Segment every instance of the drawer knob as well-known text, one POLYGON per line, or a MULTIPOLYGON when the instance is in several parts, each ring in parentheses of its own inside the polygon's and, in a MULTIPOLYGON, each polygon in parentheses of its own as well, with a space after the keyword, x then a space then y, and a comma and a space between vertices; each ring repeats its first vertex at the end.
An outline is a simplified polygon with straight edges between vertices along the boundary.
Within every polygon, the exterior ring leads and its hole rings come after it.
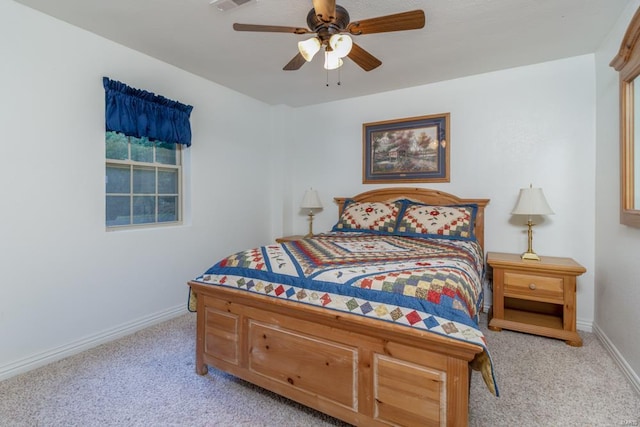
POLYGON ((536 285, 534 283, 530 283, 529 285, 529 289, 534 290, 536 289, 536 285))

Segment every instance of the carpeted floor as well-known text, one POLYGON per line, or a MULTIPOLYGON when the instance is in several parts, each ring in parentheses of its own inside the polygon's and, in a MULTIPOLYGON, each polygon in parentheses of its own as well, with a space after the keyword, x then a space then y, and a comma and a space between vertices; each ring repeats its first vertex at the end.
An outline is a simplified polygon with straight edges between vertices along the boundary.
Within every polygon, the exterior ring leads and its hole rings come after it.
MULTIPOLYGON (((194 373, 195 314, 187 314, 129 336, 19 376, 0 382, 0 426, 318 426, 344 426, 341 422, 213 369, 204 377, 194 373)), ((470 404, 470 426, 640 426, 640 398, 595 336, 589 333, 581 333, 585 345, 580 348, 569 347, 561 341, 506 331, 498 333, 487 331, 485 317, 483 323, 495 364, 501 397, 496 398, 487 391, 479 374, 473 374, 470 404)))

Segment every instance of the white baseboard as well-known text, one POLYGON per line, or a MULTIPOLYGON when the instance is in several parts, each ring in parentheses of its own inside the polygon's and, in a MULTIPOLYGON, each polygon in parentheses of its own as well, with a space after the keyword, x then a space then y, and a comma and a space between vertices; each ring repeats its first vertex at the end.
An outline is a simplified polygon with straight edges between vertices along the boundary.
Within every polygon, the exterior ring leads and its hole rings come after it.
POLYGON ((580 331, 591 332, 593 332, 593 323, 592 321, 588 321, 577 319, 576 324, 576 329, 580 331))
POLYGON ((143 329, 179 316, 188 312, 184 303, 180 305, 155 313, 140 318, 120 325, 97 334, 86 337, 80 340, 33 355, 2 366, 0 366, 0 381, 51 363, 81 352, 113 340, 126 336, 143 329))
POLYGON ((599 339, 605 348, 610 354, 614 360, 616 362, 637 392, 640 393, 640 377, 633 370, 615 346, 602 330, 594 322, 593 327, 593 332, 599 339))

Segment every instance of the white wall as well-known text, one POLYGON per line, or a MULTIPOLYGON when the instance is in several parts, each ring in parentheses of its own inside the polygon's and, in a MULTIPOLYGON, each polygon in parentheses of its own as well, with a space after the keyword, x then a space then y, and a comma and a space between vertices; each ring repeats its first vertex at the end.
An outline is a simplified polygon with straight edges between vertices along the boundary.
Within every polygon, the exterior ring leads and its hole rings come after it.
POLYGON ((319 190, 325 209, 317 215, 314 228, 318 231, 329 229, 337 220, 337 211, 331 197, 353 195, 378 186, 362 185, 362 123, 449 112, 451 116, 451 182, 446 184, 419 184, 466 197, 491 198, 486 214, 486 248, 490 251, 523 252, 527 246, 525 218, 512 218, 510 212, 515 204, 519 189, 532 184, 543 188, 547 199, 555 213, 534 228, 534 250, 539 254, 572 257, 587 268, 587 273, 578 278, 577 307, 578 326, 589 331, 593 318, 594 297, 595 155, 595 88, 594 55, 587 55, 557 61, 485 74, 387 93, 297 109, 293 113, 295 127, 288 141, 289 162, 294 165, 292 178, 293 224, 289 232, 301 233, 306 229, 305 217, 299 213, 297 207, 306 187, 313 186, 319 190))
POLYGON ((640 344, 638 329, 640 322, 640 265, 640 229, 620 225, 619 219, 620 199, 620 183, 619 82, 617 72, 608 65, 618 51, 626 29, 634 13, 640 5, 640 1, 634 0, 628 6, 609 35, 596 54, 597 78, 597 90, 596 199, 596 251, 595 328, 605 336, 614 352, 618 352, 625 368, 640 389, 640 344))
POLYGON ((0 78, 0 128, 2 132, 0 239, 0 379, 51 360, 113 336, 185 311, 187 294, 186 282, 231 251, 270 241, 272 237, 271 196, 272 164, 264 161, 273 150, 263 132, 270 127, 269 106, 8 0, 0 0, 1 55, 0 78), (195 106, 192 115, 193 146, 187 152, 186 175, 190 182, 186 222, 183 226, 121 232, 104 231, 104 95, 102 75, 195 106), (266 207, 256 212, 254 205, 266 207))

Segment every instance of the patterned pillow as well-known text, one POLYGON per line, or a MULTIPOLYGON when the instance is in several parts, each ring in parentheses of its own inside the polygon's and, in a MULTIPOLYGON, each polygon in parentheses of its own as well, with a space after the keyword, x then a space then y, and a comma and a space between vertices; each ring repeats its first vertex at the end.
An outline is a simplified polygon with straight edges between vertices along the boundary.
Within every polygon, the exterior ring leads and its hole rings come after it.
POLYGON ((403 201, 387 202, 355 202, 352 200, 346 200, 342 214, 337 224, 333 227, 333 231, 362 231, 388 233, 392 233, 395 231, 399 212, 403 205, 403 201))
POLYGON ((407 205, 398 224, 397 231, 400 235, 427 237, 437 237, 466 240, 475 240, 474 227, 475 219, 477 211, 477 205, 461 205, 439 206, 427 205, 411 203, 407 205))

